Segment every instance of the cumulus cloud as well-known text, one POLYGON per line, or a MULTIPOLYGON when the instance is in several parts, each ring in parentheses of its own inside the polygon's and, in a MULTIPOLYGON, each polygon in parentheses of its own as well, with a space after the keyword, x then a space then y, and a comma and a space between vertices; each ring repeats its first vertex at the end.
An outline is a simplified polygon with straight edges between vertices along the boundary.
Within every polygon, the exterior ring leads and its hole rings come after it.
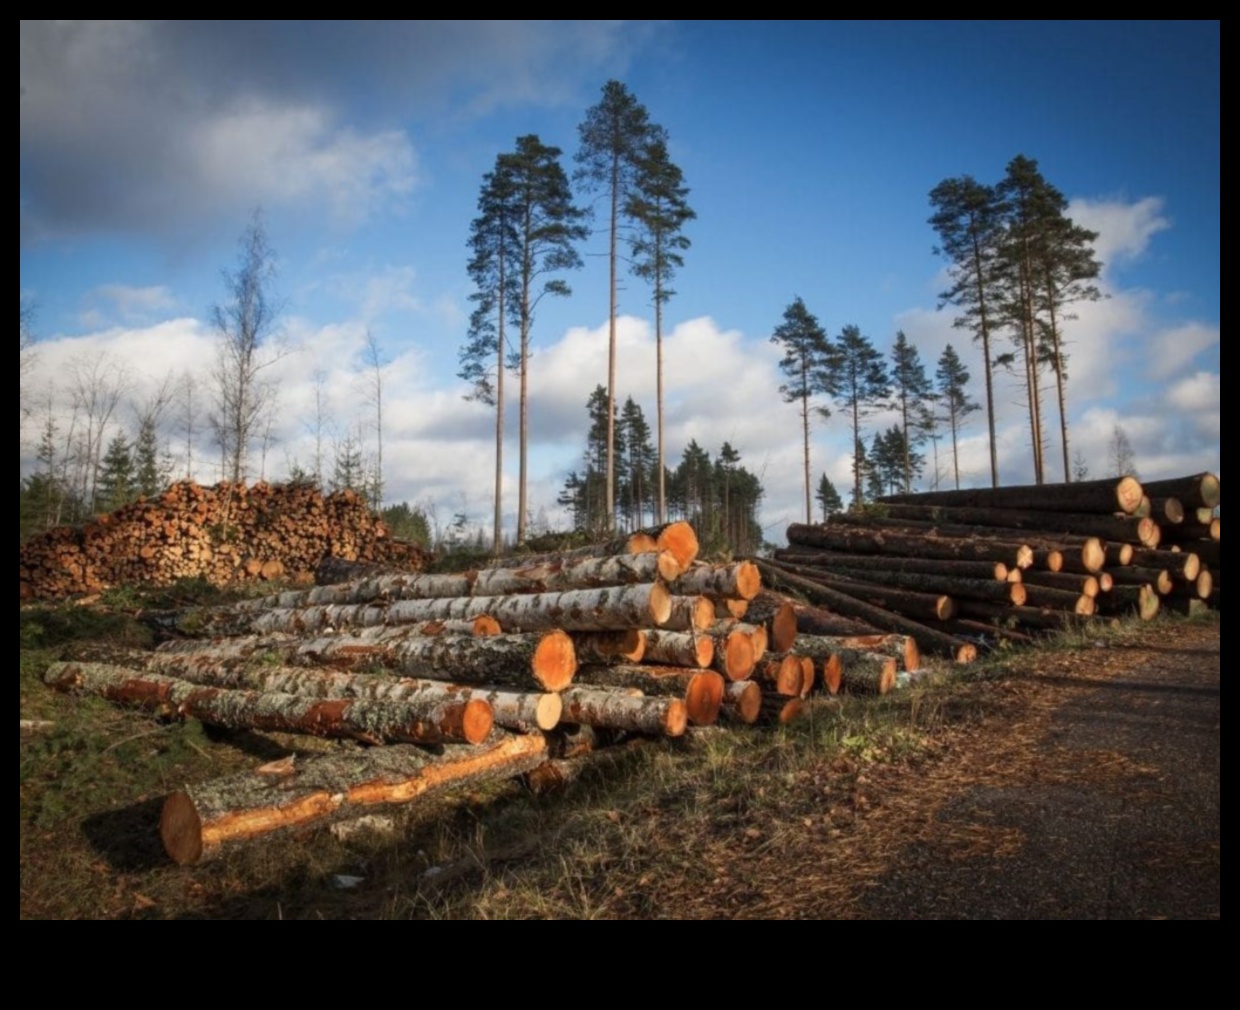
POLYGON ((1172 221, 1164 213, 1163 198, 1150 196, 1136 201, 1075 199, 1069 202, 1068 216, 1078 224, 1100 234, 1094 245, 1098 258, 1105 268, 1118 262, 1130 261, 1138 258, 1145 253, 1154 235, 1172 227, 1172 221))
POLYGON ((1159 380, 1167 380, 1192 364, 1206 350, 1219 344, 1221 333, 1220 326, 1191 322, 1157 332, 1150 341, 1148 371, 1149 377, 1159 380))

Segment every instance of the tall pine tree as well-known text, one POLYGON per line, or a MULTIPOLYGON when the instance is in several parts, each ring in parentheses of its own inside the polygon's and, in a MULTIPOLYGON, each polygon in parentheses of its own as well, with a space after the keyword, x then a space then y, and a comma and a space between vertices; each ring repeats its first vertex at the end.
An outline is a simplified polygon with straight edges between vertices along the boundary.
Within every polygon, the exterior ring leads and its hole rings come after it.
MULTIPOLYGON (((609 311, 608 394, 610 414, 614 416, 616 401, 616 357, 617 277, 619 258, 619 232, 624 220, 631 217, 630 202, 636 183, 639 162, 651 142, 665 138, 664 131, 650 122, 648 112, 622 82, 612 79, 603 86, 601 100, 589 109, 579 128, 578 168, 574 175, 590 192, 601 191, 608 202, 609 311)), ((616 448, 614 423, 609 429, 606 480, 607 513, 614 514, 616 448)))
POLYGON ((684 225, 697 216, 687 203, 688 189, 684 186, 682 171, 669 159, 666 140, 657 134, 645 146, 637 158, 635 184, 626 206, 626 212, 636 223, 631 245, 633 273, 652 284, 655 315, 656 354, 656 397, 658 477, 656 522, 666 522, 666 490, 663 479, 665 463, 664 419, 663 328, 663 305, 676 292, 669 286, 676 270, 683 265, 683 252, 691 243, 681 232, 684 225))
POLYGON ((856 325, 848 325, 843 328, 835 343, 838 355, 838 397, 842 405, 847 408, 851 417, 854 447, 854 502, 864 501, 862 482, 865 475, 863 467, 864 445, 861 434, 861 422, 878 405, 887 400, 891 392, 890 380, 883 357, 856 325))
POLYGON ((952 345, 948 343, 938 362, 936 372, 937 388, 951 434, 954 476, 956 490, 960 488, 959 450, 958 445, 959 433, 965 422, 969 413, 980 409, 980 405, 971 399, 966 388, 971 377, 952 345))
POLYGON ((892 406, 899 412, 904 447, 903 474, 903 492, 911 492, 914 473, 912 448, 921 441, 922 427, 919 422, 925 411, 933 391, 916 347, 909 342, 902 330, 897 332, 892 352, 891 384, 894 397, 892 406))

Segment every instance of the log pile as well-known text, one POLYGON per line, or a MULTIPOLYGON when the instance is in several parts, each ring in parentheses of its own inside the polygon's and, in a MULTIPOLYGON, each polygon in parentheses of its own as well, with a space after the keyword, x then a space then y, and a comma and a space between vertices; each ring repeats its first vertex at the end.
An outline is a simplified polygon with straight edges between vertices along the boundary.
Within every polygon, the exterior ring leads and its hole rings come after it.
POLYGON ((186 480, 172 485, 158 498, 143 499, 77 527, 56 527, 21 544, 18 562, 21 600, 57 600, 134 583, 171 584, 182 578, 200 577, 217 586, 298 576, 308 579, 325 558, 397 563, 406 569, 423 567, 427 557, 414 545, 391 538, 386 526, 357 493, 347 490, 325 495, 313 484, 222 483, 207 488, 186 480))
POLYGON ((178 791, 165 804, 162 831, 168 853, 182 863, 211 857, 233 842, 281 828, 345 816, 370 803, 402 802, 449 784, 530 773, 539 790, 572 777, 564 764, 635 736, 673 738, 722 718, 739 724, 784 723, 798 714, 812 691, 884 693, 892 688, 898 671, 916 670, 920 657, 915 643, 903 636, 830 639, 798 635, 791 605, 761 592, 761 574, 752 561, 712 565, 696 562, 697 540, 687 523, 675 523, 602 546, 562 555, 504 562, 456 575, 384 572, 336 585, 290 590, 193 615, 194 621, 162 615, 159 627, 183 632, 151 651, 109 649, 50 666, 45 681, 58 689, 86 691, 160 715, 193 718, 227 727, 352 739, 371 747, 350 756, 306 757, 178 791), (753 624, 737 619, 753 601, 753 624), (184 637, 189 626, 212 637, 184 637))
POLYGON ((760 566, 768 585, 798 593, 814 607, 799 614, 801 630, 827 631, 837 620, 866 622, 875 629, 911 635, 923 649, 958 659, 969 659, 970 641, 1004 638, 1019 643, 1038 630, 1131 614, 1150 620, 1163 605, 1182 610, 1219 604, 1218 584, 1220 483, 1216 475, 1206 473, 1143 485, 1130 477, 1062 485, 973 489, 888 496, 870 510, 834 516, 825 524, 788 526, 788 547, 760 566))

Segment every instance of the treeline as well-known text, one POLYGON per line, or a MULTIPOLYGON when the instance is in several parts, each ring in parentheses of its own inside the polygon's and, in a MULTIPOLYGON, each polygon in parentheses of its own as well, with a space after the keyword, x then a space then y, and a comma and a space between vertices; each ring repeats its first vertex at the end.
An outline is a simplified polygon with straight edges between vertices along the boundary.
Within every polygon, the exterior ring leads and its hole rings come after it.
MULTIPOLYGON (((615 529, 633 530, 658 521, 658 454, 652 443, 651 430, 639 405, 629 396, 611 424, 618 462, 613 511, 608 511, 606 477, 608 434, 607 390, 599 384, 586 402, 590 421, 582 469, 571 471, 557 502, 569 511, 574 529, 596 539, 615 529)), ((726 440, 715 458, 691 439, 676 469, 664 469, 664 483, 667 520, 687 520, 694 526, 705 552, 755 553, 764 541, 757 511, 764 492, 759 478, 741 464, 741 455, 726 440)))

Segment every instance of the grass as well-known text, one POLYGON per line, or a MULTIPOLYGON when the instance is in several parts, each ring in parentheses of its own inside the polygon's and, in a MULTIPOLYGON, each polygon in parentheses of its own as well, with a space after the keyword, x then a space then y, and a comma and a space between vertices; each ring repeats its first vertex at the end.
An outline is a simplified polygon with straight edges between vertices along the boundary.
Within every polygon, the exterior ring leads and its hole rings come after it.
MULTIPOLYGON (((23 736, 19 747, 20 915, 24 918, 555 918, 770 917, 798 914, 787 897, 808 886, 841 915, 882 860, 857 842, 863 827, 890 847, 907 835, 881 797, 916 784, 924 769, 943 766, 960 742, 1009 710, 1045 654, 1065 656, 1099 647, 1096 628, 1048 639, 1044 654, 1009 650, 969 667, 938 667, 910 687, 881 698, 844 697, 816 700, 802 721, 777 729, 712 728, 632 749, 617 766, 585 775, 561 795, 532 796, 515 783, 473 789, 432 804, 382 809, 377 827, 347 833, 323 829, 272 837, 199 867, 177 868, 165 857, 156 831, 162 798, 184 783, 222 776, 298 748, 348 746, 274 735, 208 730, 195 721, 166 723, 92 699, 54 694, 39 680, 47 665, 85 644, 147 645, 151 634, 136 615, 152 602, 141 596, 90 607, 27 608, 20 613, 20 702, 22 718, 48 720, 52 728, 23 736)), ((1117 645, 1151 630, 1125 625, 1103 637, 1117 645)))

